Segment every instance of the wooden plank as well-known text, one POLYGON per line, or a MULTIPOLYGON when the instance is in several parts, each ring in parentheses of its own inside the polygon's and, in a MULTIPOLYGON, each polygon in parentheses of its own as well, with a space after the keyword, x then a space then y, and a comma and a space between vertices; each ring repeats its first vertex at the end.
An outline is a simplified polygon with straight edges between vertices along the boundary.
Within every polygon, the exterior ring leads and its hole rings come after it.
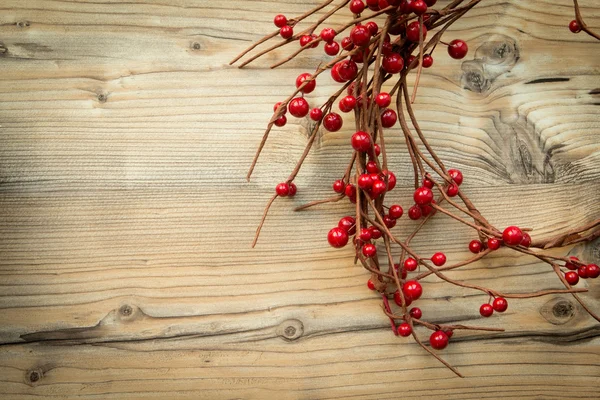
MULTIPOLYGON (((274 71, 267 66, 288 51, 281 50, 243 71, 227 65, 236 53, 271 29, 274 13, 299 14, 318 3, 282 1, 213 2, 197 0, 119 2, 4 0, 0 9, 0 123, 0 394, 12 399, 31 398, 391 398, 406 393, 417 398, 595 398, 600 370, 599 326, 567 295, 512 302, 506 314, 481 321, 477 311, 485 296, 428 278, 420 305, 427 319, 507 328, 504 333, 458 333, 443 356, 469 378, 460 380, 411 341, 393 337, 376 296, 364 286, 369 274, 354 264, 350 249, 332 250, 324 239, 329 228, 353 209, 345 202, 293 214, 293 206, 331 195, 330 183, 341 175, 348 157, 348 131, 321 134, 298 178, 298 196, 275 203, 256 250, 248 247, 272 186, 288 174, 305 146, 309 122, 292 120, 271 136, 250 184, 244 177, 274 103, 290 93, 294 77, 327 59, 319 49, 274 71)), ((462 63, 445 57, 443 49, 434 53, 435 65, 422 76, 415 110, 423 128, 442 158, 465 173, 464 189, 494 225, 517 223, 535 228, 532 235, 548 236, 567 226, 589 222, 600 215, 600 130, 597 44, 588 36, 570 34, 565 27, 573 15, 570 0, 483 2, 447 34, 468 40, 471 52, 462 63)), ((530 258, 502 251, 451 276, 509 292, 561 287, 552 270, 530 258)), ((472 233, 440 215, 413 243, 420 252, 446 251, 450 261, 465 258, 472 233)), ((390 129, 391 164, 399 183, 391 198, 409 205, 412 174, 398 129, 390 129)), ((563 250, 600 263, 600 241, 563 250)), ((323 102, 337 85, 326 76, 308 98, 312 105, 323 102)), ((582 296, 593 309, 600 310, 600 285, 593 280, 580 283, 590 291, 582 296)), ((589 26, 600 26, 600 7, 592 1, 580 3, 589 26)), ((414 224, 404 219, 395 230, 405 231, 414 224)))

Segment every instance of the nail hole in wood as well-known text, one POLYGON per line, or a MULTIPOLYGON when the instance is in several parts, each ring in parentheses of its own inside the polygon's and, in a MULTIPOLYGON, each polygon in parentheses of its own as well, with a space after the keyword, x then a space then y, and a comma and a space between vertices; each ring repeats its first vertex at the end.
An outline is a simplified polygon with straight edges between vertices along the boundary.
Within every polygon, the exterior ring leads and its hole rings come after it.
POLYGON ((121 307, 119 311, 121 315, 125 316, 129 316, 132 315, 133 311, 132 307, 128 305, 125 305, 121 307))

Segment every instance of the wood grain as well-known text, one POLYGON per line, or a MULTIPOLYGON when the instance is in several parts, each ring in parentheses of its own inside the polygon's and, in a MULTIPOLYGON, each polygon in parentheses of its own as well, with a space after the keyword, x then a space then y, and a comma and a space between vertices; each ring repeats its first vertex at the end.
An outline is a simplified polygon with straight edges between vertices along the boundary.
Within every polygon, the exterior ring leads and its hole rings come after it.
MULTIPOLYGON (((272 71, 267 66, 289 51, 285 48, 243 70, 226 65, 232 57, 272 28, 273 14, 300 15, 318 1, 106 1, 2 0, 0 10, 0 394, 7 399, 66 398, 299 399, 433 397, 452 399, 515 398, 596 398, 600 372, 600 327, 567 295, 512 302, 506 314, 481 321, 477 313, 484 296, 427 278, 421 307, 430 321, 469 323, 506 328, 506 333, 458 333, 442 355, 468 377, 460 380, 411 341, 392 336, 375 295, 366 289, 367 272, 354 264, 350 249, 332 250, 323 238, 331 225, 352 209, 344 202, 293 214, 293 206, 330 195, 330 183, 341 174, 348 158, 348 131, 321 133, 298 178, 299 193, 294 200, 276 201, 256 249, 249 249, 254 229, 275 183, 286 177, 305 146, 309 122, 292 121, 272 134, 250 184, 244 178, 274 103, 290 93, 294 77, 327 59, 317 50, 272 71)), ((472 51, 463 62, 449 59, 440 48, 434 54, 435 66, 421 77, 416 114, 438 155, 465 174, 464 188, 487 217, 498 227, 516 222, 534 228, 533 235, 548 236, 565 227, 589 222, 600 215, 600 87, 599 83, 600 45, 584 34, 574 35, 565 27, 574 16, 570 0, 488 1, 468 13, 447 35, 467 40, 472 51)), ((532 259, 502 251, 451 276, 511 292, 561 287, 552 270, 532 259)), ((441 215, 413 243, 423 253, 445 250, 450 261, 467 257, 466 245, 473 234, 441 215)), ((392 198, 408 205, 412 174, 398 129, 390 129, 390 162, 400 181, 392 198)), ((600 241, 561 251, 600 263, 600 241)), ((600 283, 587 280, 578 285, 590 289, 583 297, 592 308, 600 311, 600 283)), ((591 27, 600 27, 600 5, 581 0, 583 16, 591 27)), ((336 85, 325 77, 309 97, 311 104, 324 101, 336 85)), ((409 229, 411 221, 402 221, 395 230, 409 229)))

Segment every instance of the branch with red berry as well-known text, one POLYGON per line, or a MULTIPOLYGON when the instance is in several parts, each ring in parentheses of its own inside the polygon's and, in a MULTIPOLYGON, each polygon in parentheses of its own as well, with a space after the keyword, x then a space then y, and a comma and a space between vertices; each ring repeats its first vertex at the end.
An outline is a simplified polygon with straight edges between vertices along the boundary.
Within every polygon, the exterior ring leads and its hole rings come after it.
MULTIPOLYGON (((300 44, 291 55, 271 66, 277 67, 323 42, 325 53, 332 58, 313 72, 300 74, 296 80, 296 89, 288 98, 274 105, 274 111, 247 175, 249 179, 272 129, 287 124, 287 112, 296 118, 308 117, 314 122, 304 151, 288 178, 277 186, 265 209, 251 246, 255 246, 271 205, 276 199, 295 196, 297 188, 294 182, 321 128, 333 133, 341 130, 345 121, 341 114, 353 113, 354 127, 350 142, 350 161, 338 180, 333 183, 334 196, 297 207, 296 211, 305 210, 318 205, 346 200, 353 204, 353 215, 344 216, 327 235, 328 244, 338 249, 351 243, 355 250, 355 258, 371 275, 366 285, 381 296, 383 309, 396 336, 411 336, 419 345, 458 375, 463 376, 433 350, 444 350, 455 330, 466 329, 489 331, 503 331, 498 328, 441 324, 424 320, 422 310, 416 306, 423 292, 422 279, 432 275, 450 284, 487 294, 489 301, 481 305, 479 312, 483 318, 507 311, 509 299, 523 299, 559 293, 571 294, 594 319, 600 319, 578 296, 587 289, 573 287, 579 280, 600 277, 600 266, 582 260, 553 255, 547 249, 571 245, 600 237, 600 219, 545 239, 532 239, 528 229, 517 226, 497 228, 484 217, 461 189, 463 175, 458 169, 448 169, 429 143, 416 118, 413 107, 422 71, 434 65, 432 53, 437 46, 446 46, 448 55, 454 59, 463 59, 468 53, 468 44, 459 38, 446 43, 441 40, 446 30, 482 0, 454 0, 443 8, 435 9, 436 0, 346 0, 338 1, 328 0, 299 17, 289 19, 282 15, 274 16, 276 30, 248 48, 231 62, 236 63, 266 41, 280 37, 278 42, 240 62, 241 67, 278 48, 295 43, 300 44), (550 266, 563 287, 526 293, 507 293, 450 277, 448 272, 480 260, 502 247, 536 258, 550 266), (467 245, 473 257, 448 264, 445 253, 419 254, 410 243, 426 224, 439 213, 475 230, 476 237, 467 245), (386 204, 386 195, 396 187, 396 175, 389 169, 386 148, 387 129, 400 125, 414 177, 413 204, 407 209, 408 218, 416 222, 411 232, 393 232, 397 221, 405 213, 400 204, 386 204), (318 77, 327 70, 340 87, 323 105, 311 108, 305 96, 315 89, 318 77), (352 14, 352 19, 342 26, 321 28, 319 36, 315 32, 332 16, 347 7, 352 14), (298 29, 300 23, 317 12, 320 18, 302 30, 298 29), (424 344, 416 327, 430 330, 429 346, 424 344), (412 92, 408 88, 408 80, 414 81, 412 92)), ((594 36, 581 19, 578 3, 574 0, 578 28, 594 36)))

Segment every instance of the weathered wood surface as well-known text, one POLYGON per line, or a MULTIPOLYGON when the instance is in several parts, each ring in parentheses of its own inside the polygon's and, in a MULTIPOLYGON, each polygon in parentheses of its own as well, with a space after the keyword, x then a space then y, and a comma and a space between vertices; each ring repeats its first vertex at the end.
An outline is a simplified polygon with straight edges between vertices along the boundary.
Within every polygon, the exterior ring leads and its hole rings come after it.
MULTIPOLYGON (((348 132, 322 134, 297 180, 300 190, 296 199, 276 202, 255 251, 249 245, 264 205, 275 183, 287 176, 306 141, 306 123, 294 121, 273 133, 250 184, 243 179, 274 103, 288 94, 295 76, 326 58, 318 50, 273 72, 266 67, 285 49, 242 71, 227 65, 230 58, 271 29, 273 14, 299 15, 317 2, 193 0, 124 2, 1 0, 0 17, 0 397, 10 399, 43 398, 188 398, 192 399, 271 398, 425 398, 470 399, 493 398, 597 398, 600 370, 600 327, 567 295, 512 302, 506 314, 483 321, 476 316, 485 297, 429 279, 421 306, 428 320, 467 322, 507 328, 502 334, 458 333, 443 356, 468 377, 460 380, 410 340, 399 340, 390 332, 376 296, 365 288, 367 272, 352 264, 351 250, 331 250, 324 239, 328 228, 351 208, 342 203, 300 213, 291 213, 292 206, 326 196, 348 159, 348 132)), ((469 13, 448 35, 467 39, 472 50, 464 63, 448 59, 441 49, 434 54, 436 65, 422 76, 416 111, 432 143, 449 165, 461 168, 466 176, 464 187, 491 221, 500 226, 515 222, 535 228, 534 235, 548 235, 567 226, 588 222, 600 215, 600 47, 589 36, 570 34, 566 27, 573 14, 570 0, 489 1, 469 13)), ((551 270, 529 258, 502 252, 451 276, 514 291, 561 287, 551 270)), ((414 243, 422 252, 447 251, 450 261, 463 257, 472 233, 440 216, 414 243)), ((392 164, 399 178, 397 198, 407 205, 412 177, 400 139, 392 139, 392 164)), ((582 0, 582 11, 590 26, 600 27, 600 3, 582 0)), ((600 262, 600 242, 564 250, 600 262)), ((594 310, 600 310, 600 283, 580 283, 591 291, 583 296, 594 310)), ((328 79, 321 79, 311 101, 323 101, 335 85, 328 79)))

